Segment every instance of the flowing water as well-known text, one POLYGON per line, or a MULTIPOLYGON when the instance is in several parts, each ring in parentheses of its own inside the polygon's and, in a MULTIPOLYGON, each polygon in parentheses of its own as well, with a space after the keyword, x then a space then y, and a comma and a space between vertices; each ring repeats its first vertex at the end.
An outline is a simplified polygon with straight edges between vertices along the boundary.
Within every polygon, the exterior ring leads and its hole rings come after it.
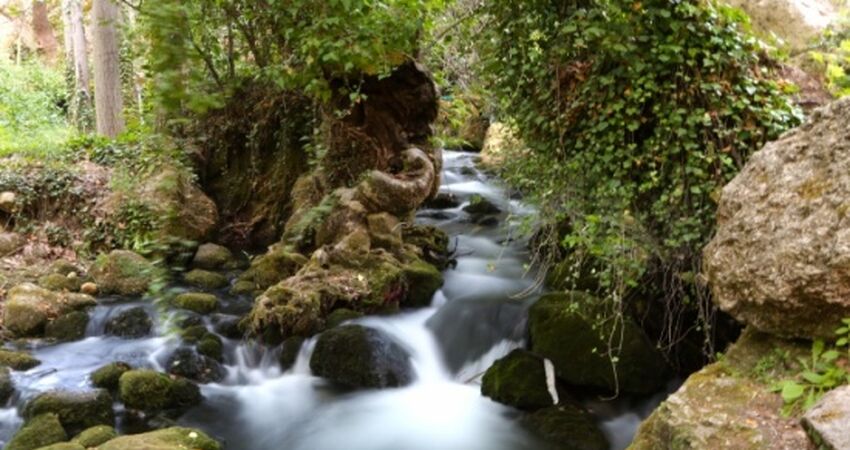
MULTIPOLYGON (((309 362, 314 340, 306 341, 292 370, 281 372, 278 362, 278 350, 224 338, 226 378, 220 383, 201 386, 205 401, 180 418, 178 423, 199 428, 222 440, 228 450, 302 449, 306 450, 405 449, 463 450, 532 449, 541 447, 517 425, 518 412, 480 396, 479 377, 494 361, 523 344, 527 308, 537 296, 532 275, 527 272, 528 257, 525 242, 515 236, 521 218, 535 212, 512 197, 497 182, 474 168, 477 155, 446 151, 441 191, 456 195, 462 203, 457 208, 419 211, 418 222, 435 225, 448 232, 457 255, 457 266, 446 271, 444 287, 435 295, 431 307, 387 317, 365 317, 355 322, 387 332, 410 352, 417 380, 407 388, 353 392, 342 391, 310 373, 309 362), (501 208, 498 225, 476 226, 462 209, 475 195, 488 200, 501 208)), ((32 352, 43 364, 27 372, 15 372, 13 378, 19 393, 10 407, 0 410, 0 445, 22 424, 17 409, 36 393, 57 388, 76 390, 89 389, 88 374, 108 362, 125 361, 136 367, 150 367, 162 370, 169 355, 180 345, 179 339, 168 333, 173 318, 157 315, 150 302, 127 302, 117 298, 104 300, 94 311, 85 340, 57 345, 32 347, 32 352), (121 310, 143 305, 156 317, 154 337, 131 340, 103 336, 104 322, 121 310)), ((624 448, 631 441, 638 423, 660 401, 660 397, 638 401, 588 402, 614 449, 624 448)), ((226 313, 243 314, 250 306, 250 300, 221 294, 226 313)))

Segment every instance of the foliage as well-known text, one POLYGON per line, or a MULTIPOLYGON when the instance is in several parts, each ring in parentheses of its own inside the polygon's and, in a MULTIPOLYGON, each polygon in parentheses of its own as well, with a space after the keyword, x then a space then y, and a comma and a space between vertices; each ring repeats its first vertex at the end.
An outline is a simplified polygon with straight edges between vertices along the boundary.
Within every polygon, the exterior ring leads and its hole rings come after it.
POLYGON ((817 340, 813 343, 810 358, 799 358, 802 370, 796 378, 785 380, 775 385, 774 390, 780 393, 786 405, 783 410, 785 414, 790 414, 801 409, 805 410, 812 406, 828 391, 842 385, 850 383, 850 371, 847 366, 850 361, 850 319, 843 319, 841 328, 837 328, 835 341, 828 345, 822 340, 817 340))
POLYGON ((760 56, 764 54, 758 41, 741 33, 730 11, 695 0, 673 2, 666 0, 636 2, 620 0, 532 1, 507 0, 489 3, 485 11, 493 18, 481 41, 485 50, 486 74, 505 115, 514 122, 532 153, 522 158, 506 158, 505 176, 539 204, 544 223, 567 232, 558 234, 559 244, 579 259, 594 261, 601 293, 619 302, 652 271, 667 278, 669 301, 689 303, 701 296, 693 281, 699 270, 700 250, 712 234, 718 190, 738 172, 752 152, 799 121, 798 114, 783 95, 760 56))
POLYGON ((817 50, 810 52, 810 56, 822 69, 830 92, 837 97, 842 97, 850 95, 850 12, 845 11, 842 19, 825 31, 817 50))

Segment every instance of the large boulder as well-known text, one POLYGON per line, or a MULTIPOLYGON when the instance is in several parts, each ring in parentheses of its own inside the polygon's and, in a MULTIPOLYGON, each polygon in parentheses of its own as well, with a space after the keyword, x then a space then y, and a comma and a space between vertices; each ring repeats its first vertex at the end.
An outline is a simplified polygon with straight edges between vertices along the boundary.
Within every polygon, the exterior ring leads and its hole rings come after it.
POLYGON ((131 409, 148 412, 153 412, 163 410, 177 410, 198 404, 203 398, 198 387, 192 383, 182 378, 173 378, 161 373, 151 370, 131 370, 122 374, 119 379, 119 397, 126 407, 131 409))
POLYGON ((48 413, 30 419, 24 425, 12 438, 3 450, 34 450, 60 442, 66 441, 68 437, 56 414, 48 413))
POLYGON ((760 330, 782 336, 810 338, 832 336, 839 319, 850 316, 850 221, 848 214, 850 189, 850 99, 844 99, 817 111, 808 123, 769 144, 753 155, 740 174, 723 189, 718 210, 716 235, 704 251, 704 270, 712 289, 715 302, 735 318, 760 330))
POLYGON ((352 388, 381 388, 405 386, 413 380, 413 371, 408 353, 390 337, 378 330, 357 325, 346 325, 329 330, 320 335, 310 361, 310 367, 314 374, 328 379, 341 385, 352 388))
POLYGON ((29 401, 23 410, 23 414, 26 419, 31 419, 44 414, 55 414, 69 435, 74 435, 88 428, 98 425, 114 425, 114 413, 112 407, 112 399, 108 392, 101 389, 85 392, 55 391, 43 393, 29 401))
POLYGON ((71 442, 81 445, 84 448, 90 448, 95 447, 117 437, 118 436, 116 431, 112 426, 104 425, 96 425, 98 426, 91 427, 83 431, 74 437, 71 442))
POLYGON ((89 314, 83 311, 74 311, 61 316, 46 325, 45 330, 45 337, 61 342, 78 340, 84 338, 89 320, 89 314))
POLYGON ((197 450, 220 450, 220 444, 202 432, 194 429, 175 427, 171 427, 146 433, 123 436, 110 440, 96 448, 100 450, 184 450, 188 449, 197 450))
POLYGON ((72 311, 84 309, 95 305, 96 301, 91 297, 85 294, 63 293, 56 293, 29 283, 24 283, 11 289, 4 304, 3 315, 4 327, 18 337, 28 337, 37 336, 43 333, 46 325, 51 321, 62 315, 72 311))
POLYGON ((641 394, 651 393, 659 389, 666 382, 667 365, 662 355, 635 321, 626 315, 616 326, 616 330, 607 325, 605 306, 602 300, 580 292, 546 294, 529 309, 529 329, 532 351, 554 363, 558 377, 571 385, 596 387, 612 391, 641 394), (621 336, 619 349, 615 349, 613 354, 607 355, 611 334, 621 336), (616 366, 611 360, 617 358, 616 366))
POLYGON ((130 251, 122 250, 115 250, 107 255, 101 255, 90 269, 90 273, 102 294, 115 294, 129 296, 137 296, 145 293, 153 279, 154 266, 143 257, 130 251))
POLYGON ((724 0, 729 4, 745 11, 750 17, 751 23, 756 32, 764 37, 770 38, 774 36, 778 38, 795 53, 805 49, 833 22, 839 17, 837 3, 830 0, 724 0))
POLYGON ((813 441, 819 444, 820 448, 835 449, 850 449, 850 386, 844 386, 829 392, 803 416, 803 424, 813 441))
POLYGON ((41 364, 41 362, 27 353, 4 349, 0 348, 0 367, 7 367, 13 370, 24 371, 31 369, 41 364))
POLYGON ((153 321, 143 306, 138 306, 120 312, 106 322, 104 332, 108 335, 116 336, 128 339, 135 339, 144 337, 150 334, 153 327, 153 321))
POLYGON ((203 289, 210 290, 219 289, 225 287, 230 283, 225 275, 215 272, 199 269, 194 269, 184 274, 184 281, 189 285, 203 289))
POLYGON ((133 369, 128 363, 120 362, 113 362, 99 368, 91 373, 90 377, 91 384, 96 387, 107 389, 110 391, 117 391, 119 384, 120 376, 133 369))
POLYGON ((534 410, 556 405, 560 400, 557 390, 553 367, 547 378, 545 361, 525 350, 517 349, 494 363, 486 372, 482 380, 482 394, 496 401, 521 409, 534 410))
POLYGON ((558 450, 606 450, 610 448, 605 436, 597 426, 593 418, 589 413, 574 405, 560 405, 542 409, 526 415, 520 421, 521 425, 525 428, 534 436, 541 440, 545 449, 558 450))

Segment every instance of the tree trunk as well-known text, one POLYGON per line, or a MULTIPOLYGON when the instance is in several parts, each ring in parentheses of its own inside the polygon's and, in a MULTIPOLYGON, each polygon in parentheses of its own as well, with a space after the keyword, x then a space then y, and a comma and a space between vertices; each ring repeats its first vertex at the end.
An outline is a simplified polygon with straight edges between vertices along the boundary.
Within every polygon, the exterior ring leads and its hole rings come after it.
POLYGON ((51 64, 56 62, 58 54, 58 42, 48 18, 48 8, 44 1, 33 1, 32 8, 32 27, 39 48, 46 58, 51 64))
POLYGON ((63 0, 62 8, 64 27, 64 36, 67 68, 70 80, 70 106, 69 110, 71 121, 82 131, 88 131, 92 130, 90 79, 89 67, 82 6, 80 0, 63 0))
POLYGON ((93 35, 95 94, 95 105, 97 132, 108 137, 115 137, 124 130, 123 107, 121 83, 120 56, 120 37, 118 28, 120 16, 119 6, 112 0, 94 0, 92 12, 93 16, 93 35))

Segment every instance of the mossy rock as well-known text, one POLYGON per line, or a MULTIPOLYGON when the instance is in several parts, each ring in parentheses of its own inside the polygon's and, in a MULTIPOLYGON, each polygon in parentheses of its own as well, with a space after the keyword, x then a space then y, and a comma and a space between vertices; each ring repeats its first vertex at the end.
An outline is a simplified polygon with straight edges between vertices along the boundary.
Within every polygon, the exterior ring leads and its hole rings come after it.
POLYGON ((261 292, 293 275, 308 262, 307 258, 282 246, 276 246, 266 254, 255 259, 251 264, 250 268, 241 275, 234 286, 233 294, 245 294, 259 291, 261 292))
POLYGON ((80 274, 80 269, 76 265, 66 260, 59 260, 52 262, 49 268, 49 273, 53 274, 57 274, 68 277, 67 276, 72 273, 80 274))
POLYGON ((403 274, 408 283, 408 290, 407 297, 403 304, 412 307, 426 307, 430 305, 434 295, 442 286, 444 282, 442 273, 434 266, 424 261, 416 261, 403 267, 403 274))
POLYGON ((404 386, 412 382, 414 376, 409 356, 405 350, 391 338, 381 331, 357 325, 346 325, 328 330, 320 335, 310 361, 310 367, 314 374, 328 379, 338 384, 351 388, 383 388, 404 386))
POLYGON ((196 252, 192 261, 192 267, 207 270, 211 270, 230 269, 235 268, 236 263, 236 259, 232 252, 226 247, 212 243, 201 244, 196 252))
POLYGON ((193 325, 182 330, 180 334, 183 340, 189 343, 197 343, 205 336, 210 333, 204 325, 193 325))
POLYGON ((61 316, 46 325, 45 330, 45 337, 62 342, 82 339, 85 335, 89 321, 89 317, 88 313, 81 311, 74 311, 61 316))
POLYGON ((149 335, 153 327, 153 321, 143 306, 138 306, 120 312, 106 322, 104 329, 106 334, 116 336, 127 339, 136 339, 149 335))
POLYGON ((539 410, 523 417, 521 423, 532 435, 538 438, 545 444, 545 448, 553 450, 608 450, 610 447, 603 433, 596 425, 591 415, 577 406, 569 405, 560 405, 539 410))
POLYGON ((199 354, 209 357, 220 362, 223 360, 223 344, 220 337, 212 333, 206 333, 195 346, 199 354))
POLYGON ((58 415, 49 413, 29 419, 24 425, 12 438, 3 450, 34 450, 46 446, 66 441, 68 437, 59 419, 58 415))
POLYGON ((100 389, 84 392, 54 391, 42 393, 28 402, 23 410, 23 417, 30 419, 48 413, 56 414, 65 430, 71 434, 75 434, 87 428, 98 425, 113 425, 115 420, 111 397, 107 391, 100 389))
POLYGON ((496 361, 486 372, 482 380, 482 394, 498 402, 521 409, 532 410, 553 406, 555 402, 548 388, 543 360, 527 351, 516 349, 502 359, 496 361))
POLYGON ((184 281, 188 284, 202 289, 211 290, 223 288, 229 285, 227 277, 219 273, 199 269, 195 269, 184 274, 184 281))
POLYGON ((154 277, 154 266, 142 256, 126 250, 114 250, 108 254, 99 256, 89 272, 102 294, 115 294, 127 296, 138 296, 146 293, 154 277))
POLYGON ((14 393, 14 385, 11 376, 10 369, 6 367, 0 367, 0 407, 6 405, 14 393))
POLYGON ((281 351, 279 359, 281 369, 285 371, 289 370, 294 367, 301 349, 306 339, 302 337, 294 336, 284 340, 281 347, 281 351))
POLYGON ((199 314, 208 314, 214 312, 218 307, 218 298, 214 295, 202 293, 183 293, 174 298, 174 304, 179 308, 195 312, 199 314))
POLYGON ((433 226, 413 225, 403 225, 402 230, 402 234, 405 244, 411 245, 417 249, 421 254, 421 259, 434 266, 439 270, 443 270, 447 268, 449 261, 449 237, 447 233, 440 229, 433 226))
POLYGON ((99 446, 97 450, 221 450, 220 444, 202 432, 194 429, 178 427, 172 427, 146 433, 123 436, 113 439, 99 446))
POLYGON ((155 411, 167 408, 171 403, 171 393, 174 382, 169 376, 152 370, 131 370, 122 374, 119 379, 119 398, 129 408, 145 411, 155 411))
POLYGON ((95 447, 117 437, 118 435, 115 429, 111 426, 103 425, 99 425, 86 429, 72 439, 71 442, 79 444, 86 448, 95 447))
POLYGON ((78 443, 70 442, 62 442, 39 448, 38 450, 85 450, 85 447, 78 443))
POLYGON ((113 362, 101 367, 92 373, 89 377, 93 386, 106 389, 111 391, 115 391, 118 389, 120 376, 133 369, 129 364, 122 362, 113 362))
POLYGON ((341 325, 348 321, 354 320, 360 318, 364 316, 364 314, 360 312, 345 308, 341 308, 335 310, 328 315, 326 319, 326 328, 333 328, 341 325))
POLYGON ((17 337, 36 337, 42 335, 45 327, 49 321, 68 312, 75 310, 81 310, 96 305, 96 300, 88 295, 75 293, 57 293, 29 283, 25 283, 16 286, 9 291, 3 309, 3 321, 5 328, 17 337))
POLYGON ((0 349, 0 366, 9 368, 18 371, 25 371, 33 368, 41 364, 41 362, 27 353, 8 350, 6 349, 0 349))
POLYGON ((38 280, 38 285, 47 289, 54 291, 62 291, 77 292, 81 289, 82 281, 78 276, 68 276, 57 273, 53 273, 40 277, 38 280))
POLYGON ((662 355, 636 322, 626 315, 621 322, 622 329, 613 330, 599 327, 606 314, 605 306, 602 300, 580 292, 546 294, 529 309, 529 329, 532 352, 552 361, 555 366, 558 377, 571 385, 597 387, 613 392, 644 394, 655 392, 665 384, 669 369, 662 355), (617 355, 616 376, 612 368, 610 357, 604 354, 609 346, 607 337, 612 333, 622 336, 622 345, 617 355))

